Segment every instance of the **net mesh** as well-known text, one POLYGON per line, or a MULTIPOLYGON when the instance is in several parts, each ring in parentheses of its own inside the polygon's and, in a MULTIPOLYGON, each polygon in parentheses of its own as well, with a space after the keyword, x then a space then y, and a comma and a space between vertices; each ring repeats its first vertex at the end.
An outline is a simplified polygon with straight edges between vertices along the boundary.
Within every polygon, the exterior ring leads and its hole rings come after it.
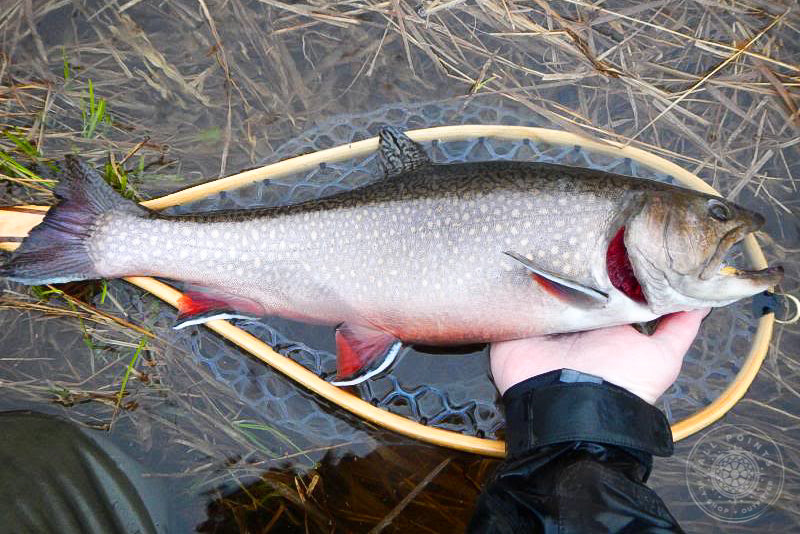
MULTIPOLYGON (((356 387, 359 395, 373 404, 421 423, 480 437, 502 437, 503 420, 495 390, 489 378, 488 348, 458 353, 426 354, 408 347, 393 371, 356 387)), ((322 409, 305 391, 290 384, 286 378, 201 327, 193 327, 178 335, 180 340, 190 345, 193 356, 210 370, 215 378, 234 389, 241 400, 270 420, 279 419, 296 432, 321 439, 342 440, 355 431, 340 418, 322 409)), ((757 322, 745 301, 712 312, 687 356, 680 378, 659 402, 670 421, 675 422, 711 402, 733 380, 749 350, 757 322)), ((449 124, 502 124, 536 126, 519 120, 523 114, 511 107, 489 107, 473 103, 438 102, 414 106, 391 105, 365 115, 351 115, 318 125, 279 148, 267 163, 374 136, 382 126, 389 125, 410 129, 449 124)), ((298 202, 361 186, 381 175, 376 153, 346 161, 324 164, 302 173, 223 192, 171 210, 176 213, 222 209, 249 208, 298 202)), ((590 152, 579 147, 550 145, 529 140, 512 141, 478 137, 469 141, 427 143, 426 147, 436 163, 446 163, 498 159, 549 162, 579 166, 674 183, 671 177, 628 159, 590 152)), ((336 370, 332 329, 272 318, 259 321, 239 321, 239 325, 277 350, 326 379, 336 370)))

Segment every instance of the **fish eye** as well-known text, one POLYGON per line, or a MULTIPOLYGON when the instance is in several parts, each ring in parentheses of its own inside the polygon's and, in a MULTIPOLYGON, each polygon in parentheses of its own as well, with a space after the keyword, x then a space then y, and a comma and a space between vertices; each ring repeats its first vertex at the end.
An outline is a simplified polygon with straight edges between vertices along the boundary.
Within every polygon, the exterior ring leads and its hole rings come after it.
POLYGON ((724 222, 729 220, 732 218, 732 214, 730 208, 722 202, 716 199, 712 199, 708 201, 708 210, 711 217, 719 221, 724 222))

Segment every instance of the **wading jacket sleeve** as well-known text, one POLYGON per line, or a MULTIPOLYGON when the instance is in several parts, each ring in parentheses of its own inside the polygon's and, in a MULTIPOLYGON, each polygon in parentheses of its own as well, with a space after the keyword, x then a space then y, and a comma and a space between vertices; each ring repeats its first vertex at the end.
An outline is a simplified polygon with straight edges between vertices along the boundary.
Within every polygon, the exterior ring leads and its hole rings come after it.
POLYGON ((666 417, 657 409, 625 390, 594 377, 569 370, 561 370, 534 377, 509 388, 503 397, 506 413, 507 459, 501 464, 480 495, 469 529, 469 533, 510 533, 519 534, 531 532, 578 534, 618 532, 633 533, 683 532, 660 498, 644 484, 650 473, 653 455, 668 456, 672 454, 672 437, 666 417))

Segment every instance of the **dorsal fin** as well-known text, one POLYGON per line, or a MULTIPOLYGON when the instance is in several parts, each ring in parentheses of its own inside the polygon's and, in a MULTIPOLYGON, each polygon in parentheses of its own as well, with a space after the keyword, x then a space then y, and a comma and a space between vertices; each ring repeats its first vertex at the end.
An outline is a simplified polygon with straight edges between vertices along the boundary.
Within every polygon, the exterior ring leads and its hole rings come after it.
POLYGON ((412 140, 399 129, 395 127, 388 126, 381 129, 379 133, 379 142, 380 158, 386 177, 393 177, 429 165, 431 162, 423 147, 419 144, 412 140))

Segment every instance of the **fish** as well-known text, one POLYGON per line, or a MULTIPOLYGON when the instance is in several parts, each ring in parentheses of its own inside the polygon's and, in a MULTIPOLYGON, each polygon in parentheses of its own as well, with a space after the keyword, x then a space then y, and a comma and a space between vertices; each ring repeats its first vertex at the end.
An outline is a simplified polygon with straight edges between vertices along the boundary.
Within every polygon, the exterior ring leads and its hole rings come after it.
POLYGON ((379 132, 379 155, 385 175, 360 188, 309 201, 267 208, 171 215, 151 211, 117 194, 92 167, 76 156, 67 156, 55 193, 59 200, 0 270, 0 275, 25 285, 132 276, 153 276, 186 282, 191 285, 180 300, 176 329, 221 318, 276 316, 335 327, 338 385, 355 385, 387 370, 405 344, 454 345, 485 343, 649 321, 672 312, 726 305, 776 286, 784 274, 781 266, 751 271, 730 267, 725 260, 732 246, 764 224, 764 217, 726 199, 669 184, 587 169, 539 162, 501 161, 435 164, 422 146, 390 125, 379 132))

